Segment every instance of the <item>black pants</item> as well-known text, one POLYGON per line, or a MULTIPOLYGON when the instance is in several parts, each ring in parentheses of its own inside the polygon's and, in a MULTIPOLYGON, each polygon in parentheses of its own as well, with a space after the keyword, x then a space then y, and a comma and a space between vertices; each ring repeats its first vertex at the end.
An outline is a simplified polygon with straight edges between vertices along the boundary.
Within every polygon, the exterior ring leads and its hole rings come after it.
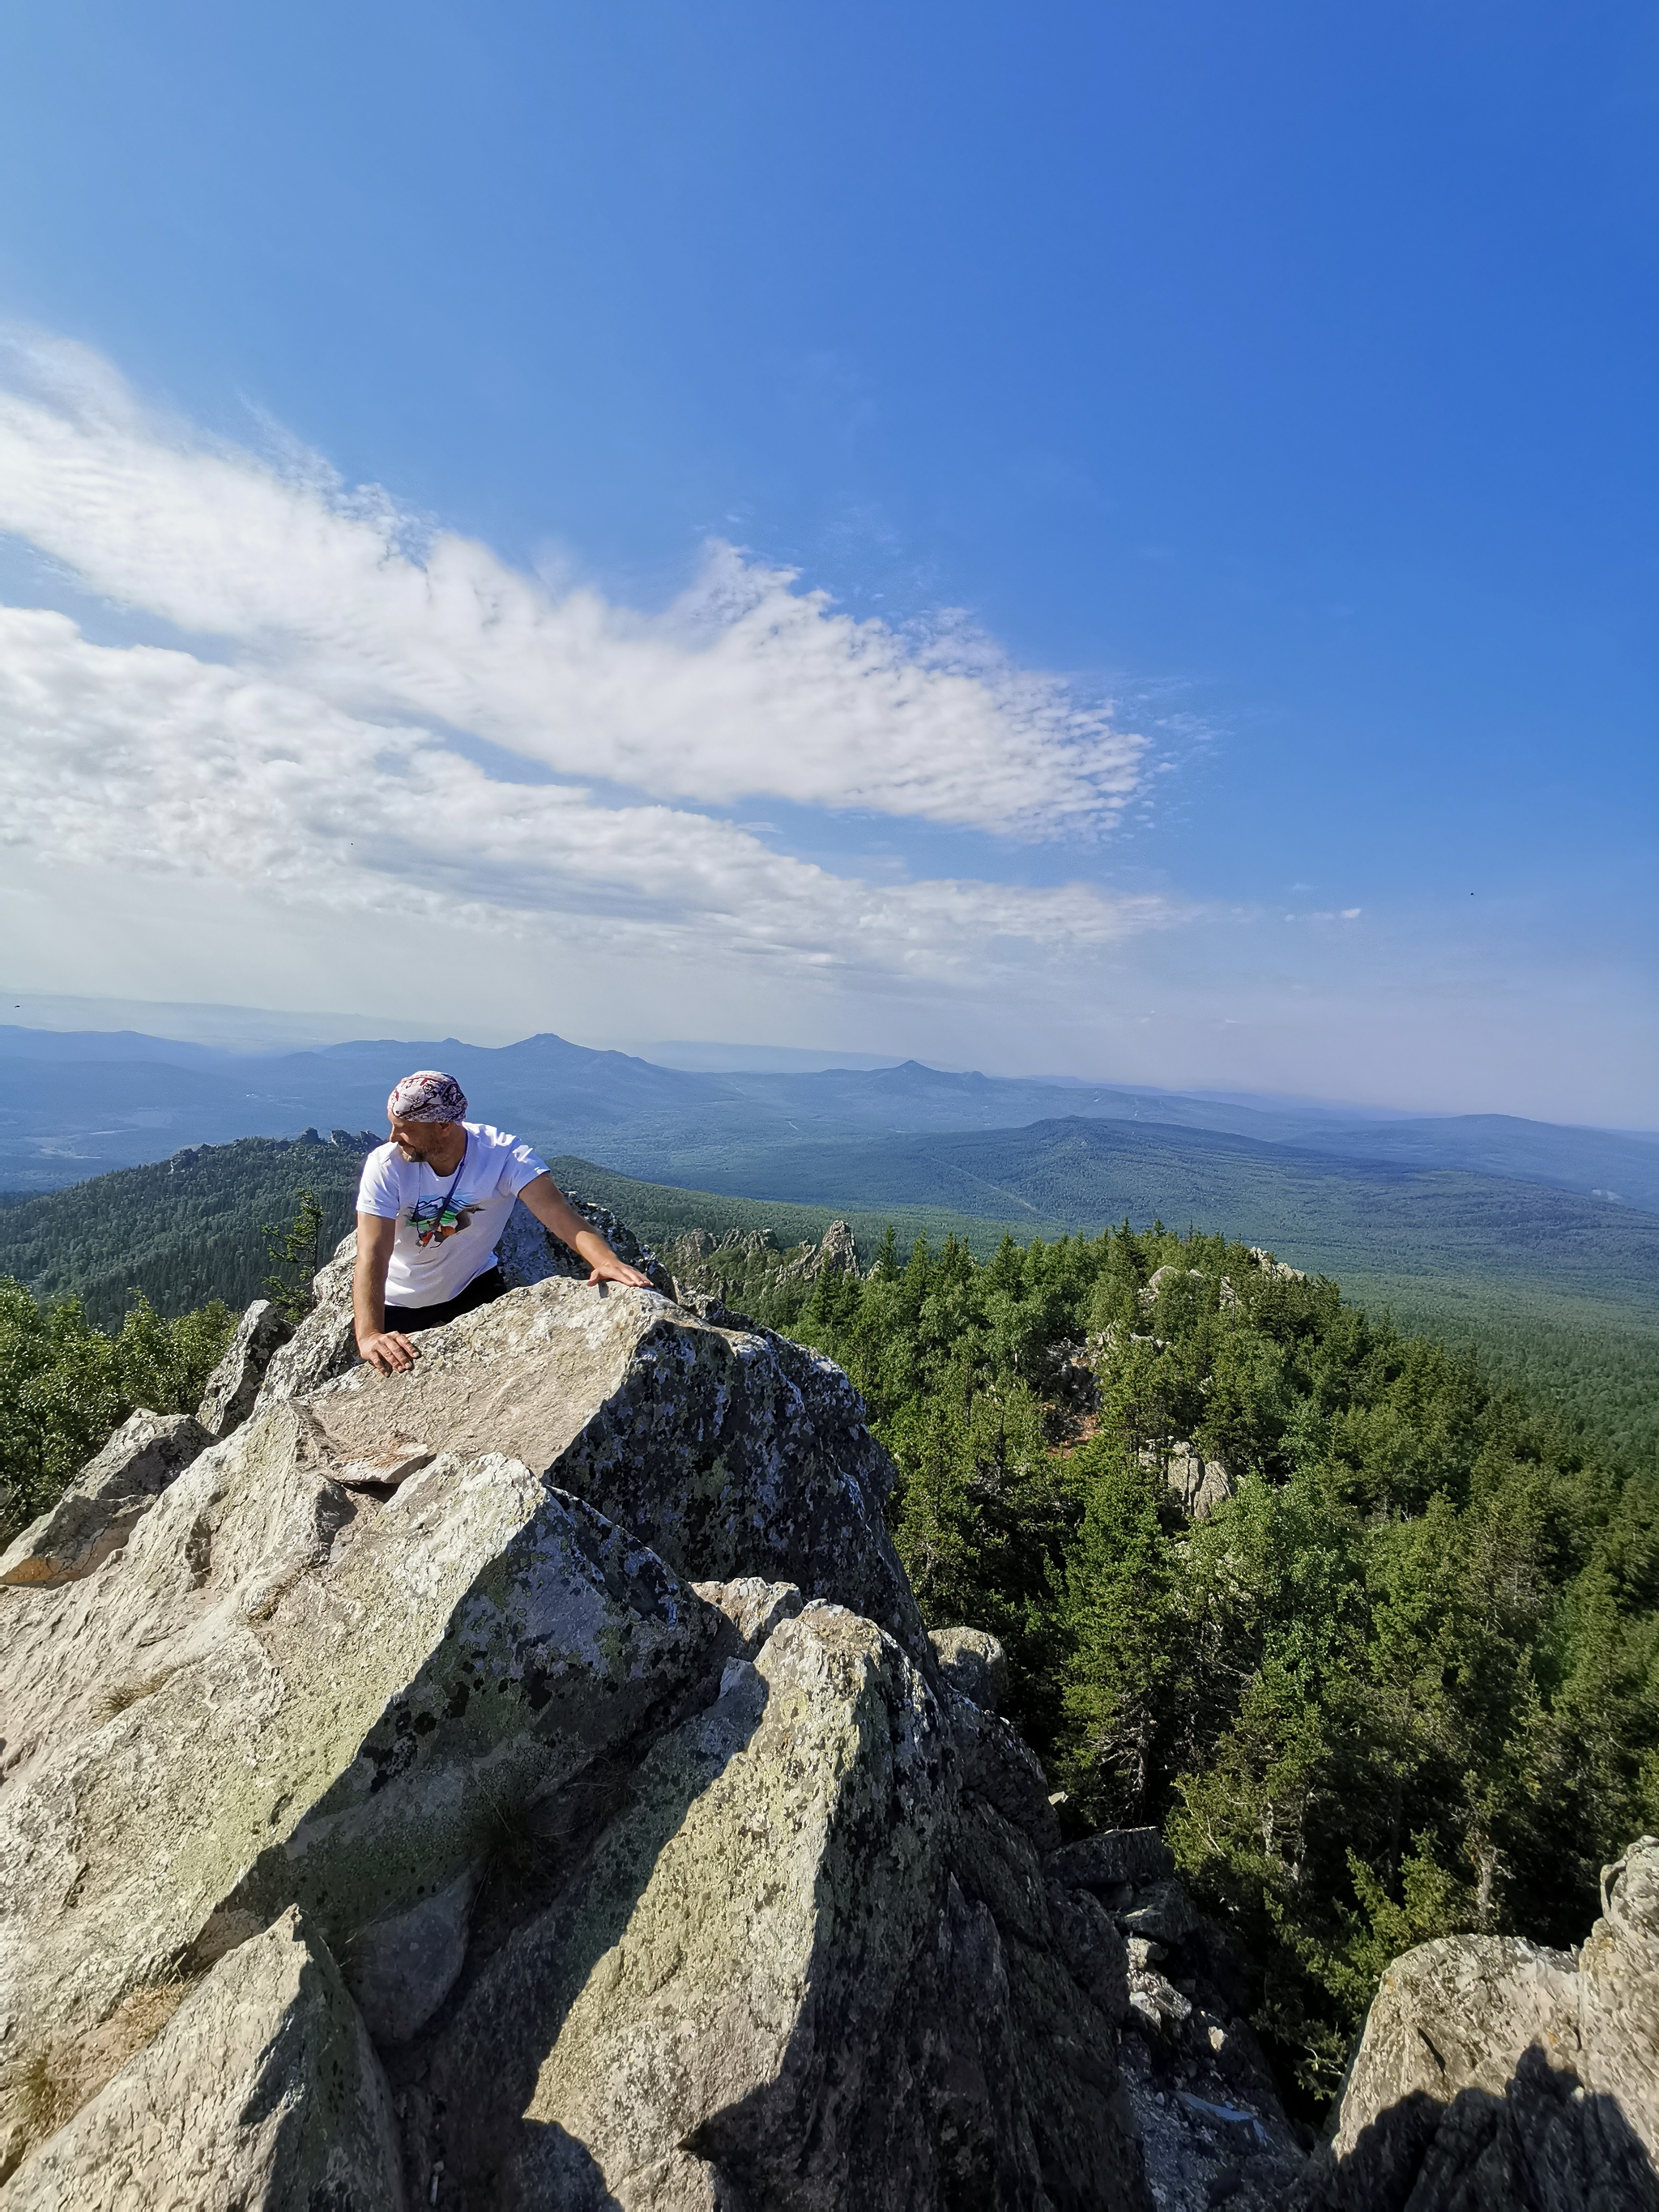
POLYGON ((444 1302, 417 1307, 387 1304, 385 1309, 385 1328, 410 1334, 446 1323, 488 1304, 504 1294, 509 1287, 498 1267, 492 1267, 469 1283, 458 1296, 444 1302))

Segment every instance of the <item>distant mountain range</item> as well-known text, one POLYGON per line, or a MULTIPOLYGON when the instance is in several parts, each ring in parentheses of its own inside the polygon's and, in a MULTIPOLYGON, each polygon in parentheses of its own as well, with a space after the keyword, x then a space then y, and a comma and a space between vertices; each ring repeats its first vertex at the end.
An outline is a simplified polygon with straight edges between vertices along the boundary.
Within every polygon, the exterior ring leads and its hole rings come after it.
MULTIPOLYGON (((444 1066, 466 1085, 477 1116, 514 1129, 551 1153, 579 1153, 615 1171, 658 1181, 820 1204, 932 1203, 983 1216, 1073 1220, 1114 1210, 1097 1146, 1086 1206, 1079 1191, 1056 1213, 1060 1185, 1018 1196, 989 1152, 918 1145, 923 1139, 1028 1132, 1039 1124, 1137 1125, 1151 1147, 1136 1154, 1149 1174, 1155 1158, 1183 1165, 1154 1173, 1176 1212, 1200 1210, 1196 1197, 1231 1159, 1230 1176, 1280 1155, 1286 1173, 1341 1175, 1368 1168, 1413 1176, 1444 1170, 1553 1188, 1608 1204, 1659 1214, 1659 1139, 1491 1115, 1411 1118, 1268 1100, 1255 1102, 1048 1079, 1025 1080, 943 1072, 912 1061, 883 1068, 734 1073, 670 1068, 543 1034, 501 1048, 442 1042, 362 1041, 297 1054, 249 1055, 127 1032, 60 1032, 0 1025, 0 1191, 46 1191, 118 1167, 164 1158, 182 1146, 381 1124, 386 1091, 411 1066, 444 1066), (884 1198, 903 1159, 908 1198, 884 1198), (925 1202, 909 1185, 918 1173, 939 1188, 925 1202)), ((1116 1184, 1128 1211, 1146 1183, 1127 1170, 1116 1184)))

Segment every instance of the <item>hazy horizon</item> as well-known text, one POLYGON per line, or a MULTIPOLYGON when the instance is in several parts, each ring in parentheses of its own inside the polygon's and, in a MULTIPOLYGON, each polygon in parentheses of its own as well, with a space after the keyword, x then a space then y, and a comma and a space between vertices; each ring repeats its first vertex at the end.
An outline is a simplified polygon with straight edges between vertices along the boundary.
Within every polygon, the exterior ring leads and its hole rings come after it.
MULTIPOLYGON (((1104 1085, 1123 1091, 1255 1107, 1327 1110, 1347 1119, 1441 1118, 1419 1107, 1376 1098, 1349 1099, 1277 1091, 1146 1085, 1118 1079, 1107 1071, 1091 1074, 1050 1067, 953 1066, 911 1054, 884 1055, 732 1041, 599 1040, 555 1031, 526 1030, 489 1036, 451 1034, 454 1042, 476 1048, 501 1048, 550 1032, 582 1048, 620 1052, 666 1068, 690 1073, 798 1073, 888 1069, 915 1060, 942 1074, 981 1074, 1036 1085, 1104 1085)), ((436 1036, 402 1036, 368 1016, 181 1002, 153 1002, 26 994, 0 987, 0 1026, 60 1034, 128 1034, 219 1051, 271 1056, 356 1042, 435 1043, 436 1036), (156 1027, 156 1019, 173 1018, 173 1027, 156 1027)), ((1567 1126, 1659 1140, 1659 1128, 1579 1121, 1567 1126)))

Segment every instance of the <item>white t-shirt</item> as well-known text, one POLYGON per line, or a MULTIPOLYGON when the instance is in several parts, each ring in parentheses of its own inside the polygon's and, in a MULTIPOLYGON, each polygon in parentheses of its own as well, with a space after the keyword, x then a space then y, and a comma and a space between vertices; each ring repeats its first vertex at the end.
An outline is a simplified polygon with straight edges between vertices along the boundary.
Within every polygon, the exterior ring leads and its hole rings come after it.
POLYGON ((464 1123, 468 1144, 458 1170, 441 1177, 425 1162, 408 1162, 390 1141, 369 1154, 364 1164, 357 1199, 358 1212, 398 1222, 385 1289, 387 1304, 421 1308, 449 1301, 495 1262, 495 1244, 520 1191, 545 1170, 544 1164, 529 1146, 489 1125, 464 1123))

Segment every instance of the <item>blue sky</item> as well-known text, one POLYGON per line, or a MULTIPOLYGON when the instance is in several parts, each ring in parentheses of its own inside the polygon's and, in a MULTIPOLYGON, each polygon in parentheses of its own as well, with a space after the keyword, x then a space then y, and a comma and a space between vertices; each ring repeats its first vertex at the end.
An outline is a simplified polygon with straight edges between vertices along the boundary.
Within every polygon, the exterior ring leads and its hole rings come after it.
POLYGON ((737 1036, 1018 1067, 1648 1126, 1653 1093, 1656 139, 1659 21, 1636 6, 1159 6, 357 5, 56 5, 12 19, 0 92, 0 288, 17 415, 0 598, 13 612, 11 981, 21 988, 366 1011, 409 1032, 737 1036), (385 603, 355 528, 425 574, 451 546, 470 607, 529 579, 512 666, 488 613, 441 665, 385 603))

